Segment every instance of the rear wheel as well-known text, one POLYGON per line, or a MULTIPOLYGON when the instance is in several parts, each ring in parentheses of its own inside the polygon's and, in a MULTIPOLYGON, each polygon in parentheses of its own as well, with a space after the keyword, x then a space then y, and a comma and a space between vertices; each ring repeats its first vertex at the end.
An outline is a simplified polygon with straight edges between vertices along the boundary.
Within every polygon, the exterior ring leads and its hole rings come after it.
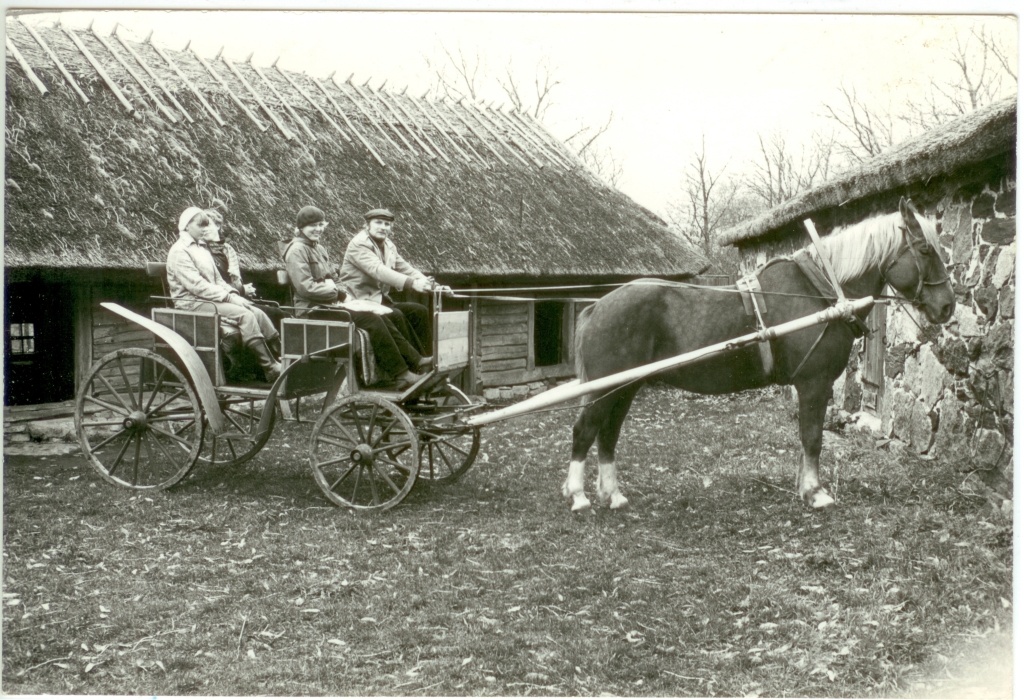
POLYGON ((314 427, 310 443, 309 457, 315 480, 329 499, 337 505, 360 511, 382 511, 390 509, 402 501, 414 486, 419 466, 419 443, 413 423, 399 406, 379 396, 357 394, 339 399, 323 413, 314 427))
POLYGON ((273 405, 268 405, 265 400, 239 397, 231 397, 220 400, 220 406, 227 422, 227 432, 218 436, 207 429, 203 447, 199 456, 199 463, 221 466, 233 466, 238 465, 252 458, 268 441, 276 419, 276 412, 273 405), (262 433, 256 432, 265 410, 271 410, 272 414, 266 431, 262 433))
POLYGON ((82 452, 102 478, 115 485, 141 490, 167 488, 184 478, 194 466, 203 442, 205 424, 196 392, 184 375, 172 362, 150 350, 126 347, 103 356, 90 370, 79 390, 76 400, 75 423, 82 452))
POLYGON ((418 433, 422 444, 419 477, 435 483, 450 483, 456 481, 472 466, 480 448, 480 428, 458 427, 459 414, 456 409, 472 404, 467 395, 446 381, 433 388, 408 408, 418 429, 418 433))

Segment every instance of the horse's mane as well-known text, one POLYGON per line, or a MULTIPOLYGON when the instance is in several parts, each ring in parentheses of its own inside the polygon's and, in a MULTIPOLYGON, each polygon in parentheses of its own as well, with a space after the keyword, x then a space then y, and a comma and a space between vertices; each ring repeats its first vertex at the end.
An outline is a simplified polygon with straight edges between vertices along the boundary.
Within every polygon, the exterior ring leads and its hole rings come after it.
MULTIPOLYGON (((880 266, 897 252, 902 241, 900 226, 903 218, 899 212, 875 216, 852 225, 838 228, 821 240, 822 253, 830 258, 839 283, 842 284, 859 278, 871 268, 880 266)), ((934 223, 922 217, 916 217, 927 235, 934 230, 934 223)), ((812 244, 805 248, 817 259, 817 252, 812 244)))

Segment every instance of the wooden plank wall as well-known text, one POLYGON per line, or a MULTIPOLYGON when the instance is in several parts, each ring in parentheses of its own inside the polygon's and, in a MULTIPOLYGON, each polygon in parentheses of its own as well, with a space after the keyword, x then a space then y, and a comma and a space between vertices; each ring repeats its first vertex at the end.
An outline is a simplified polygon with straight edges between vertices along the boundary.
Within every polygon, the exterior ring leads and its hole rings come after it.
MULTIPOLYGON (((108 353, 123 348, 154 348, 154 340, 151 333, 119 316, 108 311, 99 306, 100 301, 115 301, 131 308, 139 313, 149 316, 148 304, 121 287, 113 288, 107 285, 93 285, 90 296, 92 303, 87 306, 91 310, 90 317, 91 343, 76 349, 76 354, 89 353, 91 357, 89 361, 90 365, 108 353)), ((77 336, 85 341, 85 334, 81 333, 77 336)), ((131 374, 135 374, 137 370, 131 370, 131 374)), ((75 362, 80 365, 82 360, 75 362)))
POLYGON ((526 372, 530 346, 529 325, 529 302, 503 302, 487 300, 480 300, 477 316, 478 336, 477 351, 478 363, 477 374, 484 384, 489 384, 488 375, 526 372))
POLYGON ((587 304, 568 303, 566 310, 564 336, 569 349, 565 362, 551 366, 536 367, 533 349, 533 301, 507 302, 479 299, 474 304, 474 360, 471 392, 486 387, 526 384, 540 381, 565 379, 574 376, 572 346, 579 314, 587 304))

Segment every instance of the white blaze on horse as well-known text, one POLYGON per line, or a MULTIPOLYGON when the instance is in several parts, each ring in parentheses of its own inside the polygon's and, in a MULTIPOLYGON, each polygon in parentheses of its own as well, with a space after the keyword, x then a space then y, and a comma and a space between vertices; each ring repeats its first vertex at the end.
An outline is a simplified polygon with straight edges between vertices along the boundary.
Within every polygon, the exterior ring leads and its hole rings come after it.
MULTIPOLYGON (((716 344, 750 333, 754 324, 738 291, 693 287, 656 280, 639 280, 616 289, 583 312, 576 340, 576 367, 581 383, 716 344)), ((756 345, 716 355, 695 364, 670 370, 652 378, 700 394, 724 394, 775 384, 795 386, 799 402, 799 429, 802 451, 797 477, 797 493, 808 506, 819 509, 835 502, 818 480, 824 418, 832 386, 847 364, 857 332, 848 322, 835 321, 770 340, 772 363, 766 363, 756 345)), ((899 213, 877 216, 835 231, 821 242, 822 254, 830 259, 843 292, 850 298, 878 297, 887 283, 923 313, 931 323, 943 324, 953 316, 955 296, 939 252, 935 221, 920 215, 909 201, 901 199, 899 213)), ((572 499, 572 511, 586 510, 591 504, 584 492, 584 464, 592 443, 598 442, 597 499, 615 509, 627 505, 618 483, 614 452, 621 427, 642 381, 631 383, 599 397, 583 397, 584 406, 574 426, 571 460, 562 495, 572 499)), ((770 261, 756 273, 766 307, 761 316, 767 327, 819 312, 832 304, 797 261, 798 256, 770 261)), ((813 255, 808 247, 802 259, 813 255)))

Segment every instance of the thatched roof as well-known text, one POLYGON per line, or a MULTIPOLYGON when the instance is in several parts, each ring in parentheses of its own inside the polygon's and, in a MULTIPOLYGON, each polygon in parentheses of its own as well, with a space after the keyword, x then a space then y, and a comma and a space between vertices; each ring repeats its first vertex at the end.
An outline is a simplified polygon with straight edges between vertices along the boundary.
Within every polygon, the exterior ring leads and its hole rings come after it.
POLYGON ((396 238, 404 255, 425 271, 454 277, 684 276, 698 273, 707 263, 651 212, 592 176, 566 147, 528 116, 482 106, 430 100, 401 93, 226 60, 129 40, 122 31, 102 39, 89 30, 75 30, 73 35, 100 66, 94 66, 69 33, 58 27, 36 30, 89 100, 88 105, 21 21, 7 19, 8 37, 48 93, 44 96, 14 55, 7 55, 6 128, 5 263, 6 267, 139 268, 145 260, 162 259, 176 234, 176 218, 188 205, 207 206, 217 197, 227 203, 234 242, 248 270, 268 270, 279 266, 276 241, 291 236, 296 211, 310 203, 324 209, 330 224, 326 238, 338 256, 367 209, 386 206, 396 213, 396 238), (100 73, 101 69, 124 96, 123 103, 100 73))
POLYGON ((1016 96, 992 104, 902 143, 823 184, 805 191, 759 216, 719 234, 719 245, 724 246, 745 243, 775 231, 815 213, 849 204, 874 195, 928 181, 934 177, 976 164, 1016 149, 1016 96))

